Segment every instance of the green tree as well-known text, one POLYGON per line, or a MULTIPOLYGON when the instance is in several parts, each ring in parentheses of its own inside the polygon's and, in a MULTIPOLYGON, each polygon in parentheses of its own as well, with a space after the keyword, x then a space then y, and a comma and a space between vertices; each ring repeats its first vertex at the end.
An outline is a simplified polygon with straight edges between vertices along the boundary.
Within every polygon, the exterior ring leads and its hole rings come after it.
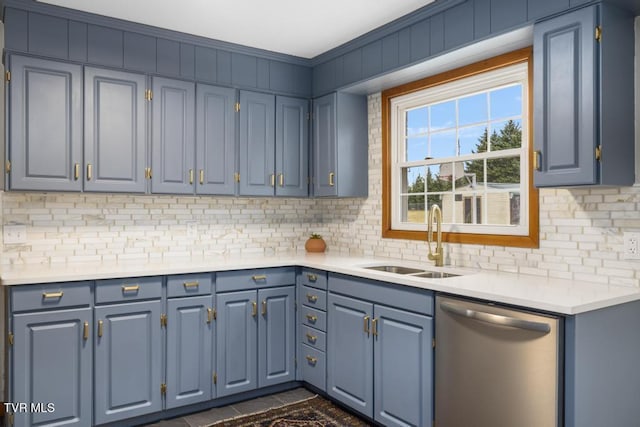
MULTIPOLYGON (((520 166, 519 157, 512 157, 487 160, 491 165, 487 169, 487 174, 486 181, 492 183, 518 183, 520 180, 520 166)), ((491 143, 491 151, 496 151, 521 147, 522 137, 522 131, 520 125, 512 120, 509 120, 499 132, 493 131, 490 141, 491 143)), ((466 163, 465 173, 475 174, 478 181, 484 181, 484 160, 474 160, 466 163)), ((480 137, 473 153, 482 153, 488 150, 487 142, 488 133, 486 128, 484 134, 480 137)))

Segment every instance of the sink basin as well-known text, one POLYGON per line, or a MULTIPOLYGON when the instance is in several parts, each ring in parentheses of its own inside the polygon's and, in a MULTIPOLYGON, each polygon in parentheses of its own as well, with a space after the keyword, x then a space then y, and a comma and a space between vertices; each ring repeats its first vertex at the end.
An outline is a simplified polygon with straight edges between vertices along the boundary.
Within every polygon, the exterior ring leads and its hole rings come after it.
POLYGON ((413 277, 428 278, 443 278, 456 277, 460 275, 451 273, 444 272, 440 272, 426 271, 424 272, 419 274, 415 274, 411 276, 413 277))
POLYGON ((364 268, 367 269, 404 275, 405 274, 410 274, 424 272, 424 270, 399 266, 372 266, 364 268))

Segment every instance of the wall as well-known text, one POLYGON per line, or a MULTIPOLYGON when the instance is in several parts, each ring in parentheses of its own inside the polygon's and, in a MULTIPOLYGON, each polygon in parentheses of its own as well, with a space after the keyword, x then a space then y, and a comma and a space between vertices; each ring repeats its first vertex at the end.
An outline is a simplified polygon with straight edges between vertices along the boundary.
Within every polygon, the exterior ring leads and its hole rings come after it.
MULTIPOLYGON (((3 245, 2 264, 21 263, 48 263, 104 260, 155 259, 194 255, 257 253, 271 254, 303 249, 307 235, 313 231, 323 234, 332 253, 349 253, 354 255, 383 256, 426 262, 427 243, 381 238, 381 124, 380 93, 369 96, 369 197, 365 199, 340 199, 312 200, 302 199, 148 196, 84 194, 0 193, 0 220, 4 224, 14 222, 28 224, 28 242, 24 245, 3 245), (186 224, 191 221, 197 222, 197 237, 189 237, 186 224)), ((640 287, 640 262, 622 260, 622 232, 640 230, 640 186, 632 188, 551 190, 540 190, 540 249, 527 249, 486 246, 445 244, 446 258, 453 265, 640 287)))

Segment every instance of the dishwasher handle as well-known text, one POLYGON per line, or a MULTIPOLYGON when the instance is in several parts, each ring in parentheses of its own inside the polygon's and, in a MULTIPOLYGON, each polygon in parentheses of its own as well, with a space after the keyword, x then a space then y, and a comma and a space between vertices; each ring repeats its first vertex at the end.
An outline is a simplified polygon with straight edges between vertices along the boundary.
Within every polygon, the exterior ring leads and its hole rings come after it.
POLYGON ((480 321, 496 325, 539 332, 546 334, 551 331, 551 326, 547 323, 531 321, 484 312, 473 310, 449 303, 445 302, 440 302, 440 308, 444 311, 471 319, 480 321))

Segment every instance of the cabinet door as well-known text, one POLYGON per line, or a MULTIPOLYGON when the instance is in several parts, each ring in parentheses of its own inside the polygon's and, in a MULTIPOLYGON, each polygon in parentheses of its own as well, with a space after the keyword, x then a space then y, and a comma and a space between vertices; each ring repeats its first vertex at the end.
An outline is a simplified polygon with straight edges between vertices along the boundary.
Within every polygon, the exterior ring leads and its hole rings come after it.
POLYGON ((196 166, 198 173, 196 192, 200 194, 233 195, 235 191, 234 173, 236 172, 235 136, 236 132, 234 106, 235 108, 236 93, 235 89, 199 84, 197 84, 197 99, 196 166))
POLYGON ((278 288, 262 289, 258 291, 258 300, 260 304, 260 315, 258 325, 258 367, 259 387, 263 387, 295 380, 294 354, 295 344, 295 309, 294 305, 295 297, 295 286, 278 288))
POLYGON ((598 74, 597 69, 597 42, 594 37, 594 30, 597 24, 597 8, 589 7, 534 25, 534 145, 540 166, 534 172, 534 182, 537 187, 595 184, 598 179, 597 162, 595 156, 598 126, 597 101, 598 74))
POLYGON ((9 402, 45 403, 44 412, 15 412, 14 426, 57 425, 92 426, 92 333, 85 334, 85 323, 88 332, 91 320, 91 308, 20 314, 13 316, 14 336, 14 344, 11 348, 13 365, 12 377, 13 381, 9 402), (54 403, 53 411, 48 412, 47 403, 54 403))
POLYGON ((152 301, 103 306, 95 308, 96 335, 95 342, 95 424, 100 424, 160 411, 162 407, 161 385, 162 371, 161 360, 162 348, 160 319, 161 311, 161 301, 152 301))
POLYGON ((194 192, 195 174, 195 87, 193 83, 163 78, 153 78, 152 125, 152 193, 190 194, 194 192))
POLYGON ((86 163, 84 185, 85 190, 94 191, 144 193, 146 188, 145 176, 144 172, 146 163, 146 102, 145 98, 146 80, 145 75, 85 67, 85 133, 84 146, 86 163))
POLYGON ((167 340, 167 373, 166 382, 167 386, 166 407, 168 409, 211 399, 212 382, 212 325, 213 319, 211 315, 213 296, 205 296, 168 299, 167 340))
POLYGON ((7 85, 8 91, 8 158, 11 162, 11 171, 9 177, 9 188, 13 190, 82 191, 82 181, 79 176, 82 163, 82 68, 76 65, 14 55, 10 57, 11 82, 7 85))
POLYGON ((275 103, 273 95, 244 91, 240 91, 240 133, 239 137, 240 169, 240 195, 270 196, 274 194, 275 178, 275 103))
POLYGON ((216 295, 218 311, 216 330, 216 347, 217 396, 220 397, 255 389, 257 385, 257 323, 258 319, 257 296, 257 291, 243 291, 218 294, 216 295))
POLYGON ((308 157, 309 135, 308 125, 309 105, 308 101, 304 99, 284 97, 276 97, 276 179, 276 196, 303 197, 308 196, 309 180, 309 161, 308 157))
MULTIPOLYGON (((336 170, 336 155, 337 149, 336 126, 336 94, 334 93, 314 100, 313 105, 314 110, 313 131, 314 161, 314 196, 337 196, 336 178, 335 174, 336 170)), ((352 167, 358 167, 356 164, 352 167)))
POLYGON ((330 294, 328 307, 327 356, 327 391, 329 395, 361 413, 372 418, 373 414, 373 350, 370 329, 373 310, 372 304, 351 298, 330 294))
POLYGON ((433 318, 387 307, 375 305, 372 332, 374 339, 374 393, 375 397, 374 414, 375 420, 387 426, 422 426, 431 425, 433 418, 432 404, 433 374, 433 349, 432 345, 433 331, 433 318))

